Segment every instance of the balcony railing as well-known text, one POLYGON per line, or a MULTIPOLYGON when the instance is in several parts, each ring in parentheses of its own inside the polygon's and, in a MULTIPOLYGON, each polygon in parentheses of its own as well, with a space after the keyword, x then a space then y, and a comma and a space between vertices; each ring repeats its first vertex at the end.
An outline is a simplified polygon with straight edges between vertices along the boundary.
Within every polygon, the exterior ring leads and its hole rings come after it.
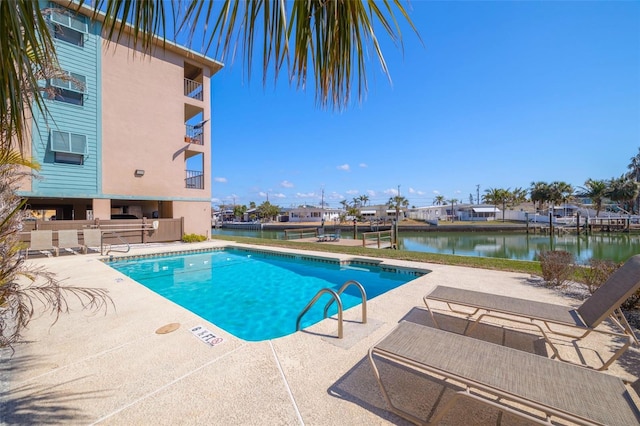
POLYGON ((203 88, 201 83, 185 78, 184 79, 184 95, 190 98, 196 99, 202 101, 203 99, 203 88))
POLYGON ((204 175, 202 171, 186 170, 186 174, 185 183, 186 188, 197 189, 204 189, 204 175))
POLYGON ((186 125, 185 136, 185 142, 200 145, 204 145, 203 129, 201 124, 196 126, 190 125, 186 125))

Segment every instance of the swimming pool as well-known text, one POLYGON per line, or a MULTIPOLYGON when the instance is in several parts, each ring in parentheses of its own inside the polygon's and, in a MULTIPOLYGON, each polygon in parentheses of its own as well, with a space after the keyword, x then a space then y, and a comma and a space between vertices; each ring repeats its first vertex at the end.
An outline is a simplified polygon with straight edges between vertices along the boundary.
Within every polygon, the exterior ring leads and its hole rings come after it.
MULTIPOLYGON (((262 341, 287 335, 296 331, 296 321, 299 314, 320 289, 327 288, 337 291, 347 280, 355 280, 362 284, 369 300, 424 274, 425 270, 415 270, 377 265, 375 261, 363 261, 341 262, 331 259, 256 250, 228 248, 224 249, 187 254, 167 255, 131 259, 121 258, 105 262, 110 266, 164 297, 189 310, 239 338, 251 341, 262 341)), ((322 320, 324 307, 331 297, 325 294, 302 319, 301 327, 305 328, 322 320)), ((345 310, 361 303, 360 291, 354 286, 349 286, 340 297, 345 310)), ((329 315, 335 315, 337 308, 335 302, 329 311, 329 315)))

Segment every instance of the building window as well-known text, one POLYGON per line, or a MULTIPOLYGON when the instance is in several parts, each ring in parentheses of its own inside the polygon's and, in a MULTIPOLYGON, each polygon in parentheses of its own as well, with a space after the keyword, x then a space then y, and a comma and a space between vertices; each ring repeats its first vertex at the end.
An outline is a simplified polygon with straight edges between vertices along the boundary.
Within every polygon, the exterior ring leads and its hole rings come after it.
POLYGON ((75 134, 67 132, 53 131, 51 133, 51 150, 54 154, 54 162, 56 163, 82 165, 87 152, 87 144, 86 135, 75 134))
POLYGON ((54 88, 53 99, 57 101, 83 106, 84 102, 84 98, 87 91, 86 84, 86 77, 77 73, 65 72, 68 77, 66 78, 54 78, 49 80, 49 86, 54 88))
POLYGON ((75 154, 59 152, 54 152, 54 162, 56 163, 65 164, 82 165, 84 161, 84 156, 79 154, 75 154))
POLYGON ((83 47, 84 43, 84 36, 88 31, 88 25, 84 16, 73 15, 69 12, 57 10, 54 8, 59 8, 59 6, 52 6, 54 9, 51 13, 50 19, 53 24, 54 36, 57 39, 78 46, 83 47))

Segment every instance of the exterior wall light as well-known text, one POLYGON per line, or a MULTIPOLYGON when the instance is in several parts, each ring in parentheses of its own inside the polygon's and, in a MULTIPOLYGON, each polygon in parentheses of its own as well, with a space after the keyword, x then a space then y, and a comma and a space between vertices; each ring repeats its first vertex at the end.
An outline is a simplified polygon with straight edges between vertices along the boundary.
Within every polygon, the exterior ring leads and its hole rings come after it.
POLYGON ((145 172, 145 170, 140 169, 136 169, 134 173, 135 178, 136 177, 140 177, 144 176, 145 172))

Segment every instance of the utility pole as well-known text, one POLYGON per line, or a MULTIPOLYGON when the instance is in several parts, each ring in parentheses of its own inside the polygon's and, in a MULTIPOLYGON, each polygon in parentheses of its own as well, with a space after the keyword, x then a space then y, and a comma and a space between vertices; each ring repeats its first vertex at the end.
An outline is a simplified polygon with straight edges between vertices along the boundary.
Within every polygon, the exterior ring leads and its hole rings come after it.
POLYGON ((480 204, 480 200, 479 193, 480 184, 477 184, 476 186, 477 194, 477 198, 476 198, 478 206, 480 204))
POLYGON ((397 249, 398 245, 398 236, 397 238, 398 232, 399 211, 400 191, 400 185, 398 185, 398 189, 397 194, 395 205, 395 216, 394 237, 394 248, 397 249))
POLYGON ((324 188, 322 188, 321 193, 321 222, 323 229, 324 227, 325 220, 324 203, 324 188))

